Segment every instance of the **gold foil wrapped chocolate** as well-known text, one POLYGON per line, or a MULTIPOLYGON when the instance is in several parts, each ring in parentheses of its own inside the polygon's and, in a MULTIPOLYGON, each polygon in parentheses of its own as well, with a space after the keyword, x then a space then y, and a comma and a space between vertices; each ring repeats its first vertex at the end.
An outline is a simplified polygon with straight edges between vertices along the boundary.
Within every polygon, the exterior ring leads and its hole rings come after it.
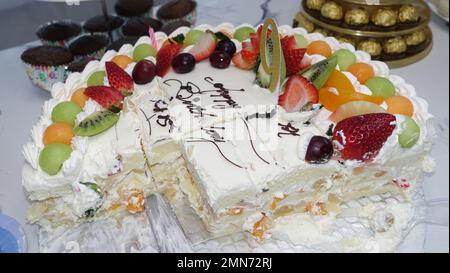
POLYGON ((313 32, 313 31, 315 27, 313 23, 307 19, 306 20, 305 16, 300 13, 295 17, 295 19, 298 24, 298 26, 303 28, 308 32, 313 32))
POLYGON ((369 23, 370 19, 369 14, 365 9, 361 8, 353 8, 355 9, 348 10, 345 14, 344 20, 347 24, 356 26, 365 25, 369 23))
POLYGON ((321 11, 321 15, 326 18, 333 20, 341 20, 343 17, 343 8, 337 3, 333 1, 328 1, 322 6, 321 11))
POLYGON ((318 28, 314 29, 314 32, 319 33, 326 37, 329 36, 330 36, 330 32, 329 31, 322 28, 318 28))
POLYGON ((351 37, 345 36, 339 36, 341 37, 336 37, 337 40, 342 43, 348 43, 354 46, 355 46, 355 42, 351 37))
POLYGON ((316 10, 320 11, 322 7, 325 2, 325 0, 306 0, 306 4, 307 8, 314 10, 316 10))
POLYGON ((372 15, 371 19, 373 23, 377 26, 387 27, 394 26, 397 22, 397 12, 394 10, 390 8, 378 8, 372 15))
POLYGON ((427 38, 427 36, 424 30, 419 30, 405 36, 404 38, 407 45, 408 46, 413 46, 418 45, 424 42, 427 38))
POLYGON ((382 47, 380 43, 374 39, 368 39, 370 40, 366 40, 359 43, 357 49, 363 51, 367 52, 369 54, 373 57, 376 57, 381 55, 382 51, 382 47))
POLYGON ((384 42, 383 47, 384 52, 388 54, 393 55, 404 53, 407 49, 407 45, 404 39, 400 37, 395 37, 388 39, 384 42))
POLYGON ((398 15, 398 20, 402 23, 413 23, 418 21, 419 19, 419 14, 417 10, 414 6, 410 5, 404 5, 400 7, 398 15))

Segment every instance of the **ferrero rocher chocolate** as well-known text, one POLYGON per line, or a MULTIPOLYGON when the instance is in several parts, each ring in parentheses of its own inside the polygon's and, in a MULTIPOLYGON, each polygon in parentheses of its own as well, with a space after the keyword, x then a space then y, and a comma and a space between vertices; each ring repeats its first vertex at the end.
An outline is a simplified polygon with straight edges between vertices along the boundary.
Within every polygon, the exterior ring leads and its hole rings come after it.
POLYGON ((419 15, 417 10, 414 6, 410 5, 404 5, 400 7, 398 16, 398 20, 402 23, 413 23, 418 21, 419 19, 419 15))
POLYGON ((379 8, 381 9, 377 9, 372 15, 371 19, 374 24, 378 26, 387 27, 394 26, 397 22, 397 12, 394 10, 390 8, 379 8))
POLYGON ((306 20, 305 16, 300 13, 295 17, 295 19, 298 23, 298 26, 304 28, 307 32, 311 32, 313 31, 315 27, 313 23, 307 19, 306 20))
POLYGON ((341 36, 340 37, 336 37, 337 40, 342 43, 348 43, 354 46, 355 46, 355 42, 351 37, 341 36))
POLYGON ((407 45, 404 39, 400 37, 393 37, 395 38, 391 38, 385 41, 383 45, 383 49, 385 53, 393 55, 398 54, 404 53, 407 49, 407 45))
POLYGON ((307 0, 306 3, 306 5, 309 9, 316 10, 320 11, 322 7, 325 2, 325 0, 307 0))
POLYGON ((418 30, 404 37, 405 41, 408 46, 413 46, 418 45, 422 43, 426 40, 427 36, 424 30, 418 30))
POLYGON ((335 2, 333 1, 328 1, 322 6, 321 11, 321 15, 326 18, 333 20, 341 20, 343 17, 343 10, 341 6, 335 2))
POLYGON ((315 31, 313 32, 319 33, 326 37, 329 36, 330 33, 328 33, 330 32, 322 28, 317 28, 313 30, 315 31))
POLYGON ((358 45, 358 50, 364 51, 371 55, 373 57, 375 57, 381 55, 382 51, 382 47, 380 43, 377 41, 373 39, 369 39, 361 42, 358 45))
POLYGON ((355 8, 346 12, 345 15, 344 19, 347 24, 352 25, 358 26, 368 24, 370 19, 369 17, 369 13, 364 9, 360 8, 355 8))

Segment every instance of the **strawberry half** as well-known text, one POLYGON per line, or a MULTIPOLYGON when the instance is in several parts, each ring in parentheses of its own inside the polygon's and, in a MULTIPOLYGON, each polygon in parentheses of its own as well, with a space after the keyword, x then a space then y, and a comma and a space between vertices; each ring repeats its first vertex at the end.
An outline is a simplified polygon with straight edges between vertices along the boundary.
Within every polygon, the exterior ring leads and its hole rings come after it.
POLYGON ((160 77, 164 77, 169 71, 171 67, 171 64, 173 60, 180 51, 182 49, 183 45, 179 44, 167 44, 162 47, 158 52, 156 58, 156 74, 160 77))
POLYGON ((373 114, 368 114, 351 117, 343 120, 337 124, 333 132, 332 139, 336 150, 340 152, 342 160, 359 160, 364 162, 372 160, 378 153, 388 138, 392 133, 396 126, 395 123, 396 119, 395 116, 387 113, 371 113, 373 114))
POLYGON ((243 48, 241 52, 242 56, 242 57, 247 63, 251 63, 256 62, 259 55, 259 45, 258 48, 254 47, 252 43, 250 42, 245 42, 241 44, 243 48))
POLYGON ((132 77, 126 73, 123 69, 113 62, 106 62, 105 64, 109 85, 121 92, 123 96, 128 96, 132 94, 134 90, 134 83, 132 77))
POLYGON ((233 64, 237 67, 244 70, 251 70, 255 67, 257 63, 256 59, 252 62, 250 62, 246 61, 243 57, 242 52, 235 54, 233 58, 232 59, 233 64))
POLYGON ((297 44, 294 36, 286 36, 282 38, 280 42, 281 42, 281 44, 283 52, 289 51, 295 49, 297 49, 297 44))
POLYGON ((103 107, 113 112, 118 113, 122 109, 124 97, 121 92, 116 89, 112 87, 106 86, 94 86, 85 88, 84 94, 98 103, 103 107))
POLYGON ((197 42, 189 52, 191 54, 195 57, 197 63, 198 62, 199 62, 206 59, 210 57, 213 52, 215 51, 217 44, 216 38, 213 32, 207 31, 197 42))
POLYGON ((302 61, 304 56, 306 52, 306 48, 301 48, 297 49, 294 49, 283 51, 286 64, 286 74, 288 77, 299 73, 302 69, 302 61))
POLYGON ((312 104, 318 103, 319 99, 318 92, 314 85, 305 78, 299 75, 295 75, 289 78, 285 86, 283 94, 279 98, 278 104, 284 108, 288 112, 297 112, 312 104))

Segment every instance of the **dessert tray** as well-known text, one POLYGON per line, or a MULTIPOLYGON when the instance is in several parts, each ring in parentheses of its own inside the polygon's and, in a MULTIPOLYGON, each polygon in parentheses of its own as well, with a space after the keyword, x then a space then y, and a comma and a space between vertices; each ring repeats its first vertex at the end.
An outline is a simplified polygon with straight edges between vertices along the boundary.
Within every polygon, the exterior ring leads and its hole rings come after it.
POLYGON ((32 131, 32 139, 24 147, 23 184, 33 202, 27 217, 30 222, 40 225, 39 238, 40 250, 44 252, 373 252, 423 251, 424 223, 448 224, 448 200, 424 201, 421 182, 424 174, 434 172, 434 161, 428 156, 434 137, 433 116, 429 113, 426 101, 416 95, 414 88, 399 77, 390 74, 386 63, 370 59, 370 55, 336 39, 289 26, 278 26, 270 19, 256 29, 248 25, 236 27, 227 23, 217 26, 201 25, 192 30, 183 26, 169 36, 149 30, 149 37, 143 37, 134 45, 125 45, 117 52, 109 50, 101 60, 89 63, 83 72, 70 75, 66 83, 53 85, 52 99, 45 103, 42 117, 32 131), (236 128, 248 133, 250 140, 219 134, 236 128), (263 131, 262 123, 275 124, 270 133, 263 131), (279 144, 270 150, 272 133, 279 144), (260 103, 265 110, 244 107, 260 103), (233 79, 239 86, 229 87, 228 79, 233 79))

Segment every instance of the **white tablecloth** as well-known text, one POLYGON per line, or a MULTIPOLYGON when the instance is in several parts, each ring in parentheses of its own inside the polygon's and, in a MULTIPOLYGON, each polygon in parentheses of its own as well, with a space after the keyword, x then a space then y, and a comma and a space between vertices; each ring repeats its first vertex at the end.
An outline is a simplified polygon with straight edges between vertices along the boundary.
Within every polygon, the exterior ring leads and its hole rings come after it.
MULTIPOLYGON (((0 211, 17 219, 24 227, 28 240, 28 249, 33 252, 37 251, 36 227, 27 225, 25 221, 25 215, 28 203, 21 185, 21 170, 24 160, 21 152, 22 146, 28 139, 31 127, 38 121, 44 101, 50 98, 50 94, 33 86, 26 76, 24 67, 20 60, 20 55, 26 46, 19 46, 9 49, 0 51, 0 211)), ((424 186, 427 200, 449 196, 449 91, 449 38, 448 25, 437 16, 433 16, 431 26, 434 36, 434 47, 430 54, 423 60, 413 65, 392 71, 392 73, 402 76, 411 84, 415 86, 418 94, 430 103, 430 112, 435 115, 438 135, 432 154, 437 163, 437 168, 435 173, 425 179, 424 186)), ((245 0, 229 0, 225 1, 211 0, 200 0, 198 24, 206 23, 216 25, 222 22, 228 22, 238 25, 242 23, 257 24, 264 15, 276 18, 279 24, 292 24, 292 20, 299 9, 299 0, 245 0)), ((428 226, 425 249, 428 252, 449 252, 449 227, 428 226)))

